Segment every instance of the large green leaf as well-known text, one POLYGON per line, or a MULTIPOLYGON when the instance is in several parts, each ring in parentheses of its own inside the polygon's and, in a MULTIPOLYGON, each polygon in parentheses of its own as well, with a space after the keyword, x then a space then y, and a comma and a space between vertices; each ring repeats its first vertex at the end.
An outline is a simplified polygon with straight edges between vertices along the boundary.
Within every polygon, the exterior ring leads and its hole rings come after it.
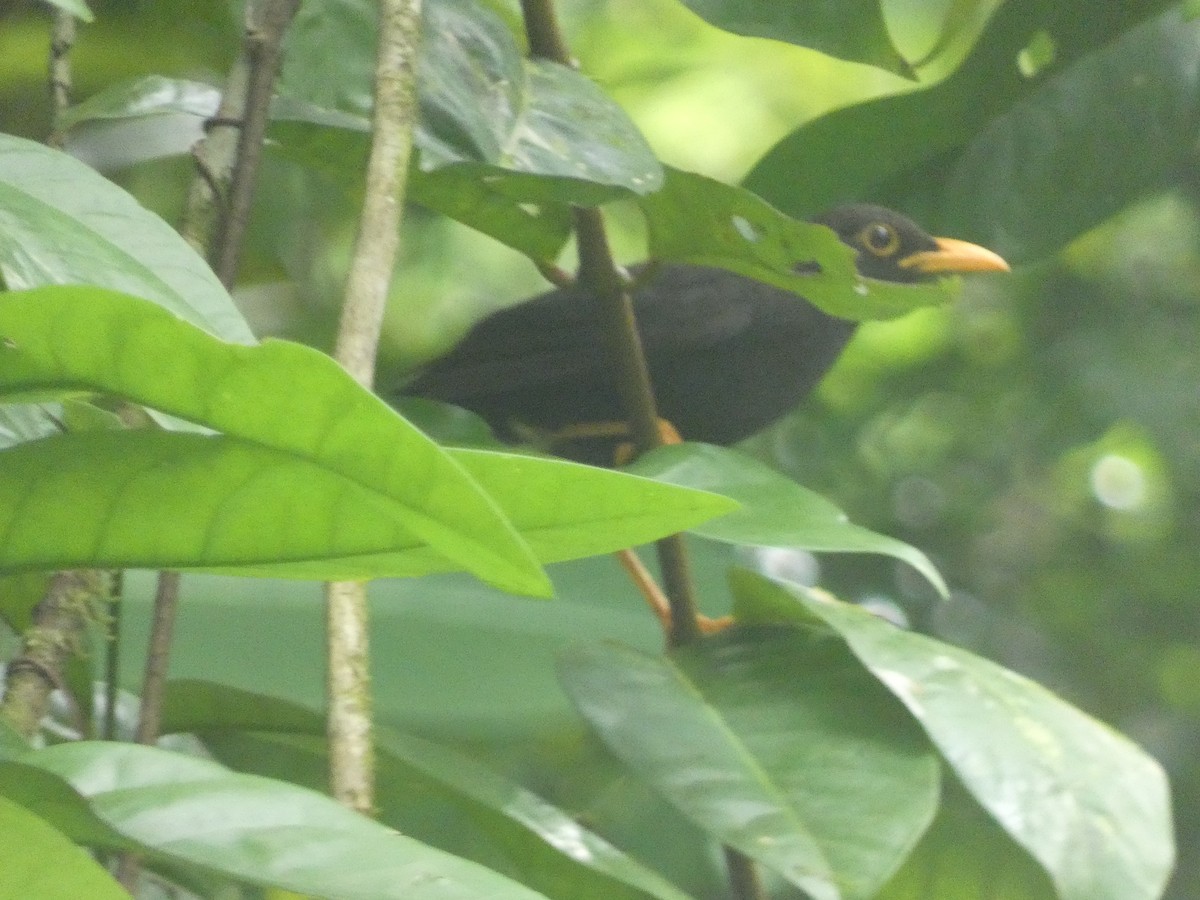
POLYGON ((1193 159, 1200 130, 1200 22, 1185 22, 1177 9, 1120 35, 1117 40, 1051 75, 1037 90, 989 123, 964 149, 949 173, 942 208, 946 228, 978 236, 1012 259, 1032 259, 1052 252, 1138 199, 1173 182, 1182 164, 1193 159))
MULTIPOLYGON (((611 99, 578 71, 543 60, 524 59, 510 30, 497 15, 473 0, 438 0, 426 6, 418 87, 420 122, 414 138, 423 172, 442 172, 421 196, 433 205, 452 196, 460 214, 470 211, 462 200, 469 187, 455 184, 460 179, 484 183, 498 204, 500 198, 585 204, 652 191, 661 184, 662 170, 638 129, 611 99)), ((373 47, 374 5, 364 0, 318 0, 302 7, 288 36, 289 50, 281 81, 282 94, 327 110, 317 117, 297 106, 289 117, 318 126, 332 126, 329 111, 367 115, 374 58, 361 47, 373 47)), ((366 135, 354 127, 337 140, 365 145, 366 135)))
POLYGON ((732 509, 733 500, 550 459, 463 450, 449 456, 325 356, 307 347, 276 340, 252 348, 223 343, 151 304, 99 289, 62 287, 0 295, 0 396, 96 389, 142 403, 221 431, 219 436, 148 431, 79 433, 20 444, 5 451, 0 477, 9 529, 2 555, 4 569, 147 565, 319 578, 416 574, 462 567, 508 590, 544 594, 549 587, 532 551, 504 515, 509 513, 547 561, 605 552, 654 539, 732 509))
POLYGON ((566 652, 559 670, 570 698, 608 746, 637 774, 715 838, 771 868, 818 900, 871 897, 899 866, 934 817, 940 772, 929 747, 895 701, 876 685, 839 641, 809 640, 797 630, 770 628, 735 628, 661 659, 618 645, 586 645, 566 652))
POLYGON ((1073 707, 1038 684, 964 650, 894 626, 863 609, 802 588, 787 589, 746 572, 734 572, 735 612, 744 620, 787 620, 808 624, 819 621, 842 637, 859 660, 909 709, 973 797, 1048 873, 1061 900, 1154 900, 1159 897, 1173 866, 1174 849, 1168 787, 1161 766, 1127 739, 1073 707))
POLYGON ((41 900, 75 900, 82 896, 96 900, 120 900, 129 894, 85 851, 28 809, 0 796, 0 832, 5 838, 0 844, 0 896, 12 898, 37 898, 41 900))
POLYGON ((927 556, 915 547, 852 523, 836 505, 748 456, 730 449, 698 444, 683 444, 661 448, 639 458, 628 470, 660 481, 715 492, 739 501, 742 508, 690 529, 694 534, 731 543, 771 547, 787 547, 822 552, 851 552, 884 554, 902 560, 924 575, 943 597, 948 596, 946 584, 927 556))
MULTIPOLYGON (((428 439, 352 379, 331 358, 302 345, 276 341, 248 347, 223 342, 150 303, 97 288, 57 287, 0 295, 0 332, 7 340, 0 352, 0 396, 90 390, 113 394, 204 425, 254 446, 232 449, 234 470, 264 475, 263 456, 247 457, 255 449, 276 456, 295 455, 301 468, 314 463, 405 509, 403 529, 484 579, 520 592, 547 593, 550 585, 528 549, 473 481, 428 439)), ((95 435, 76 435, 71 441, 90 441, 116 455, 122 440, 137 440, 148 455, 130 459, 136 471, 156 458, 192 461, 214 449, 194 440, 95 435)), ((33 448, 23 445, 19 459, 32 469, 65 438, 33 448)), ((31 544, 48 551, 48 535, 34 528, 35 515, 15 516, 29 532, 31 544)), ((10 467, 4 473, 15 496, 26 495, 37 482, 23 482, 10 467)), ((120 485, 109 477, 95 487, 113 501, 119 499, 120 485)), ((95 474, 98 459, 82 455, 72 470, 95 474)), ((106 532, 108 541, 132 539, 124 529, 106 532)), ((223 481, 218 489, 236 495, 243 484, 223 481)), ((42 506, 40 514, 52 517, 66 511, 61 497, 57 514, 42 506)), ((186 515, 187 497, 173 493, 180 502, 175 511, 186 515)), ((191 545, 192 554, 202 554, 207 540, 191 545)), ((141 506, 128 507, 132 525, 141 506)), ((274 483, 278 490, 290 482, 285 478, 274 483)), ((293 467, 291 477, 304 477, 293 467)))
MULTIPOLYGON (((386 728, 376 729, 377 803, 381 822, 446 851, 475 860, 550 896, 574 895, 622 900, 685 900, 681 892, 546 801, 450 747, 386 728)), ((274 698, 204 682, 173 682, 168 693, 167 728, 198 733, 220 760, 239 769, 321 788, 326 782, 328 767, 323 718, 314 712, 274 698)))
POLYGON ((90 810, 116 832, 149 855, 151 862, 166 862, 221 873, 246 883, 287 889, 311 895, 368 900, 452 900, 485 897, 533 900, 540 895, 492 871, 424 845, 349 810, 322 794, 270 779, 234 773, 216 763, 143 746, 78 741, 24 755, 22 763, 64 780, 79 794, 78 807, 90 810))
MULTIPOLYGON (((77 568, 163 568, 219 573, 325 580, 416 576, 466 567, 412 534, 413 508, 369 485, 360 473, 346 474, 324 464, 241 438, 141 430, 66 435, 20 445, 0 453, 0 527, 8 537, 0 549, 0 573, 77 568)), ((729 510, 736 502, 717 495, 681 490, 656 482, 555 460, 465 450, 450 452, 497 503, 538 561, 546 563, 610 552, 650 541, 729 510)), ((524 587, 505 571, 494 572, 481 561, 473 564, 477 575, 509 589, 532 593, 541 590, 532 580, 524 587)))
POLYGON ((254 341, 248 326, 209 267, 173 229, 121 189, 70 156, 37 143, 8 135, 0 135, 0 277, 10 291, 59 284, 92 284, 134 294, 160 304, 185 319, 225 339, 245 344, 254 341))
POLYGON ((671 169, 664 189, 639 200, 650 227, 650 255, 656 259, 721 267, 796 293, 832 315, 851 320, 896 318, 919 307, 945 303, 957 296, 958 278, 945 278, 929 284, 904 285, 863 278, 856 270, 854 250, 842 243, 830 228, 794 220, 745 189, 731 186, 698 175, 671 169))
POLYGON ((740 34, 786 41, 815 49, 839 58, 871 64, 911 76, 911 68, 892 42, 879 0, 846 0, 836 3, 780 3, 775 0, 682 0, 687 6, 707 21, 726 30, 740 34))
MULTIPOLYGON (((1004 5, 993 18, 962 67, 943 82, 923 91, 880 99, 838 110, 803 126, 778 144, 756 165, 745 185, 791 215, 810 216, 849 198, 896 204, 922 219, 927 228, 943 229, 948 223, 938 218, 948 174, 953 171, 958 154, 999 116, 1044 88, 1053 92, 1053 78, 1068 65, 1121 36, 1129 28, 1172 5, 1168 0, 1133 0, 1108 7, 1103 16, 1084 14, 1074 5, 1051 0, 1028 0, 1004 5), (1052 38, 1055 62, 1033 77, 1024 77, 1016 63, 1019 55, 1039 29, 1052 38)), ((957 236, 982 242, 990 236, 981 224, 998 212, 982 204, 957 236)), ((964 196, 951 201, 960 210, 978 202, 973 184, 958 182, 964 196)), ((1018 224, 1023 235, 1057 227, 1031 216, 1018 224)), ((1061 159, 1059 171, 1087 170, 1090 158, 1061 159)), ((1096 135, 1103 135, 1112 124, 1107 115, 1091 119, 1096 135)), ((1055 122, 1038 117, 1029 128, 1056 128, 1055 122)), ((1147 143, 1138 154, 1160 152, 1147 143)), ((1094 147, 1107 156, 1101 136, 1094 147)), ((996 249, 1004 251, 1009 241, 1003 240, 996 249)), ((1001 154, 1007 145, 1001 144, 994 151, 1001 154)), ((1015 157, 1010 164, 1018 167, 1022 161, 1015 157)))

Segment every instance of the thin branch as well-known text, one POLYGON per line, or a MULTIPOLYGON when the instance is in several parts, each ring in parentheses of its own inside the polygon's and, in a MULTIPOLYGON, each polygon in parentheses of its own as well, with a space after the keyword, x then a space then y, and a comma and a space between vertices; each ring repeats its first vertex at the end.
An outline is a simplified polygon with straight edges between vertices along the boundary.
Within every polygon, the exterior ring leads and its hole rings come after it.
POLYGON ((244 53, 249 61, 249 76, 241 118, 241 125, 228 201, 212 253, 213 267, 219 279, 229 288, 234 283, 248 223, 257 180, 274 87, 281 63, 283 38, 299 7, 300 0, 260 0, 248 6, 244 53))
POLYGON ((180 585, 180 575, 175 572, 162 571, 158 573, 157 586, 154 602, 150 635, 141 690, 141 697, 135 742, 147 745, 153 745, 160 734, 162 712, 165 695, 171 645, 178 604, 180 585))
POLYGON ((247 5, 245 13, 245 35, 241 51, 226 79, 218 109, 206 125, 206 135, 193 150, 198 172, 190 187, 180 230, 184 239, 209 260, 225 287, 232 288, 254 192, 274 81, 278 73, 283 36, 298 7, 300 0, 258 0, 247 5))
MULTIPOLYGON (((367 166, 366 187, 334 355, 353 377, 368 388, 373 384, 377 350, 388 294, 399 249, 399 232, 417 109, 416 64, 420 38, 421 0, 381 0, 371 148, 367 166)), ((365 583, 334 582, 326 590, 329 650, 329 705, 330 779, 333 796, 348 806, 368 814, 374 809, 374 782, 369 673, 368 620, 365 583)))
MULTIPOLYGON (((612 360, 614 380, 639 454, 663 444, 652 384, 634 313, 629 281, 615 264, 608 241, 601 212, 593 208, 578 208, 573 215, 580 262, 580 280, 587 284, 596 298, 602 328, 612 360)), ((668 641, 673 647, 691 643, 700 637, 697 601, 687 553, 681 534, 661 539, 656 546, 671 614, 668 641)), ((530 54, 568 66, 574 64, 558 24, 552 0, 521 0, 530 54)))

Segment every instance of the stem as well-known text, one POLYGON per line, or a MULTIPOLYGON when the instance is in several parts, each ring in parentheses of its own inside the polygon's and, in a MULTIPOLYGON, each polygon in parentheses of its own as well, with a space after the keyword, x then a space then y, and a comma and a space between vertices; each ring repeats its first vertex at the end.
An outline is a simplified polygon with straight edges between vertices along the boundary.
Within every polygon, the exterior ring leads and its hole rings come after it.
POLYGON ((103 595, 102 574, 94 569, 56 573, 51 579, 45 595, 34 611, 32 625, 23 635, 21 653, 9 663, 0 713, 18 733, 31 740, 36 736, 49 709, 51 695, 57 688, 69 693, 61 674, 69 656, 81 646, 85 636, 85 623, 95 618, 95 603, 103 595))
POLYGON ((241 124, 236 153, 237 163, 233 170, 228 201, 212 256, 216 274, 226 287, 231 287, 235 279, 257 181, 272 96, 281 61, 283 37, 298 9, 300 0, 261 0, 246 9, 247 26, 243 53, 249 61, 249 75, 241 117, 241 124))
POLYGON ((180 230, 183 237, 212 264, 224 286, 232 288, 256 182, 273 84, 278 72, 283 36, 299 5, 299 0, 258 0, 247 5, 245 35, 241 52, 229 72, 215 116, 206 125, 206 135, 193 150, 198 170, 189 191, 180 230))
MULTIPOLYGON (((399 231, 417 109, 415 72, 420 36, 421 0, 381 0, 371 149, 367 167, 366 188, 334 354, 351 375, 367 388, 373 383, 377 349, 389 288, 399 249, 399 231)), ((374 809, 374 772, 369 681, 368 618, 365 583, 335 581, 326 587, 329 656, 329 704, 330 778, 333 795, 344 804, 367 814, 374 809)))
MULTIPOLYGON (((662 445, 657 408, 644 351, 637 327, 628 281, 615 264, 607 238, 601 211, 593 208, 577 208, 573 216, 580 263, 580 280, 589 286, 597 300, 602 329, 607 339, 614 368, 614 376, 638 454, 662 445)), ((682 535, 671 535, 656 544, 666 595, 670 605, 671 621, 668 642, 670 646, 682 646, 698 639, 701 633, 697 623, 698 607, 686 549, 682 535)), ((572 65, 572 59, 558 24, 552 0, 521 0, 530 54, 565 65, 572 65)))
POLYGON ((160 571, 158 575, 152 617, 151 628, 142 684, 138 723, 135 735, 135 743, 153 745, 159 736, 174 625, 177 612, 181 578, 177 572, 160 571))
POLYGON ((49 146, 61 148, 64 142, 64 135, 59 126, 60 116, 70 104, 73 78, 70 54, 75 42, 77 28, 74 16, 59 8, 55 13, 50 48, 49 71, 49 80, 54 126, 46 141, 49 146))

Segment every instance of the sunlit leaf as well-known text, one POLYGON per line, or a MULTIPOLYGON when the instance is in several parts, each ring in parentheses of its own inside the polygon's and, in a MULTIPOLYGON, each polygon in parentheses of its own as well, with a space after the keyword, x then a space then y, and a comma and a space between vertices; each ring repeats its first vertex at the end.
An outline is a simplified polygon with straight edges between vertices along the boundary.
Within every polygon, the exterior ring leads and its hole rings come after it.
POLYGON ((748 456, 729 449, 699 444, 682 444, 658 449, 637 460, 629 470, 658 480, 714 492, 740 501, 740 509, 690 529, 694 534, 731 543, 800 549, 821 552, 851 552, 884 554, 905 561, 927 578, 943 597, 949 595, 944 580, 925 554, 910 545, 854 524, 834 504, 748 456))
POLYGON ((0 276, 9 290, 64 284, 90 284, 130 293, 157 303, 189 321, 227 340, 248 344, 254 340, 244 319, 209 267, 173 229, 120 188, 66 154, 28 140, 0 134, 0 276))
POLYGON ((22 763, 63 779, 82 797, 83 805, 154 859, 221 873, 246 883, 287 889, 311 895, 380 900, 387 898, 454 900, 484 896, 525 900, 543 897, 492 871, 421 844, 344 807, 322 794, 270 779, 234 773, 214 762, 137 745, 78 741, 27 754, 22 763))
MULTIPOLYGON (((390 504, 406 507, 403 529, 481 577, 521 592, 545 593, 550 586, 524 543, 514 534, 493 502, 433 443, 358 384, 328 356, 301 345, 276 340, 250 347, 224 343, 150 303, 97 288, 59 287, 0 295, 0 396, 90 390, 116 395, 216 429, 240 444, 207 444, 193 440, 163 441, 162 436, 76 435, 70 441, 91 441, 118 458, 121 440, 139 440, 148 456, 134 456, 127 463, 158 481, 164 473, 140 468, 154 459, 198 462, 196 454, 229 453, 244 473, 272 479, 278 490, 290 482, 279 469, 264 466, 262 454, 296 457, 295 465, 324 467, 390 504)), ((68 458, 63 437, 30 451, 27 444, 18 448, 24 465, 38 469, 52 446, 68 458)), ((21 517, 30 539, 25 551, 33 552, 44 543, 30 518, 21 517)), ((27 497, 32 484, 5 470, 9 490, 27 497)), ((81 476, 98 461, 83 455, 68 469, 81 476)), ((109 478, 96 488, 115 492, 107 501, 119 500, 119 484, 109 478)), ((59 478, 43 484, 41 490, 71 486, 59 478)), ((236 542, 249 536, 236 529, 225 538, 236 542)), ((261 491, 262 481, 247 485, 250 495, 261 491)), ((220 486, 237 494, 237 481, 220 486)), ((179 497, 179 510, 187 510, 187 497, 179 497)), ((328 500, 338 509, 336 493, 328 493, 328 500)), ((203 541, 191 545, 194 553, 203 550, 203 541)), ((137 511, 128 507, 131 526, 137 511)), ((304 477, 293 467, 289 477, 304 477)), ((284 518, 277 533, 287 533, 284 518)))
POLYGON ((464 567, 485 580, 518 592, 545 593, 549 588, 534 553, 548 561, 604 552, 651 540, 733 508, 728 499, 551 459, 463 450, 449 456, 377 398, 357 385, 330 357, 300 345, 275 340, 252 348, 223 343, 149 303, 94 288, 48 288, 0 295, 0 396, 86 389, 114 394, 214 428, 219 436, 151 431, 72 433, 7 449, 0 477, 10 529, 2 552, 5 569, 145 565, 319 578, 415 574, 464 567), (536 547, 536 552, 512 529, 505 510, 536 547))
POLYGON ((788 589, 746 572, 735 572, 734 584, 738 619, 789 619, 805 625, 817 620, 840 635, 860 661, 907 707, 974 798, 1048 872, 1061 900, 1154 900, 1159 897, 1173 866, 1174 848, 1168 787, 1162 767, 1132 742, 1026 678, 960 648, 894 626, 863 609, 799 587, 788 589))
POLYGON ((957 295, 958 279, 949 277, 930 284, 903 285, 862 278, 855 269, 855 252, 838 239, 831 229, 790 218, 746 190, 678 170, 669 170, 665 189, 640 200, 650 228, 650 252, 655 259, 721 267, 798 294, 829 314, 852 320, 893 318, 921 307, 949 302, 957 295))
POLYGON ((568 650, 559 671, 572 701, 608 746, 635 772, 713 837, 768 866, 818 900, 871 897, 903 861, 935 815, 940 770, 930 749, 893 699, 880 689, 840 642, 809 639, 796 629, 733 628, 719 636, 676 651, 671 658, 654 657, 619 645, 589 645, 568 650))

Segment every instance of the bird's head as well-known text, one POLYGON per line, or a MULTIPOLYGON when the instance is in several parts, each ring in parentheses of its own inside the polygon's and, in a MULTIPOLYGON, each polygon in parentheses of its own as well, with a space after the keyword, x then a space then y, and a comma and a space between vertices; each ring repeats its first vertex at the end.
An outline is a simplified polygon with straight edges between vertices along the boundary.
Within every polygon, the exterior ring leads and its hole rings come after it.
POLYGON ((836 208, 813 220, 832 229, 842 241, 857 251, 857 268, 862 276, 879 280, 907 283, 918 282, 938 275, 1010 270, 1008 264, 997 254, 980 246, 956 239, 932 237, 910 219, 886 207, 864 204, 852 204, 836 208))

